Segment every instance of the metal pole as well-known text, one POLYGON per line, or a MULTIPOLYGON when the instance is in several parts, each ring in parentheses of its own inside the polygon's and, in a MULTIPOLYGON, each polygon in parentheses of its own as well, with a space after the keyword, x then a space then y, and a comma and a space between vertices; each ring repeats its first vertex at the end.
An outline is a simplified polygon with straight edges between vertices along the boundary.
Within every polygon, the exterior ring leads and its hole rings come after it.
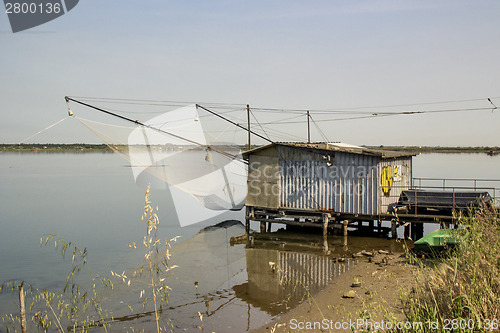
POLYGON ((308 110, 307 113, 307 127, 308 139, 308 143, 310 143, 310 114, 308 110))
MULTIPOLYGON (((226 118, 213 111, 209 110, 209 109, 197 104, 197 108, 198 107, 214 115, 215 116, 220 118, 242 129, 247 130, 247 128, 246 128, 238 123, 237 123, 226 118)), ((275 143, 273 141, 268 138, 264 137, 264 136, 254 132, 251 133, 258 137, 259 137, 271 143, 275 143)))
POLYGON ((455 186, 453 189, 453 212, 455 209, 455 186))
POLYGON ((248 104, 247 105, 247 115, 248 133, 248 150, 251 150, 251 137, 250 114, 250 108, 248 104))

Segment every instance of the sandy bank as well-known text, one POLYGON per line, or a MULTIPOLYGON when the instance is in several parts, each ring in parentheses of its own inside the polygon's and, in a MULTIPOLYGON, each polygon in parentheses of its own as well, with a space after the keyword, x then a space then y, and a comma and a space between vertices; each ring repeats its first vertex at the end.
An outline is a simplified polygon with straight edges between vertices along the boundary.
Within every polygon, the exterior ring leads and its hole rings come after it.
MULTIPOLYGON (((353 332, 352 327, 347 326, 359 319, 366 319, 374 324, 390 318, 400 321, 405 319, 402 309, 401 297, 415 285, 413 274, 416 267, 409 265, 402 252, 394 254, 377 254, 372 258, 360 258, 352 268, 329 284, 325 289, 314 295, 295 308, 284 314, 272 322, 254 331, 254 333, 269 332, 353 332), (359 282, 360 286, 355 286, 354 282, 359 282), (345 329, 337 329, 343 325, 345 329), (355 296, 349 299, 345 296, 355 296)), ((358 330, 362 327, 353 326, 358 330)))

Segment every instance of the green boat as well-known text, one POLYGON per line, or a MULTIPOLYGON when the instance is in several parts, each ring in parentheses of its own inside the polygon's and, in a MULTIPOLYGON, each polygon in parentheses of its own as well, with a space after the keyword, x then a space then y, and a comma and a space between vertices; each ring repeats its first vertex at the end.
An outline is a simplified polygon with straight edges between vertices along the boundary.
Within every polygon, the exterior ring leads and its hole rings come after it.
POLYGON ((459 236, 465 231, 462 229, 438 229, 426 235, 418 240, 414 242, 413 252, 426 252, 437 253, 441 252, 446 249, 452 248, 459 243, 459 236))

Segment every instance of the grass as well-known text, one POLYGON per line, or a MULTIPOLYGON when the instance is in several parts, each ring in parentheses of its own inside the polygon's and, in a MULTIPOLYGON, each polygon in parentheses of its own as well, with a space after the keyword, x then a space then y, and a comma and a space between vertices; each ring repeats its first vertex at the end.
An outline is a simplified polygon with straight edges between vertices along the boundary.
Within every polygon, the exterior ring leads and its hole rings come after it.
MULTIPOLYGON (((72 268, 66 277, 66 281, 61 291, 40 290, 24 281, 7 281, 0 285, 0 294, 5 291, 16 293, 23 287, 23 294, 29 305, 26 310, 26 318, 28 322, 28 331, 44 331, 55 330, 61 333, 68 331, 77 332, 86 332, 100 327, 107 333, 115 319, 102 308, 99 292, 103 288, 113 288, 113 281, 104 276, 97 276, 93 274, 87 261, 88 252, 86 248, 81 249, 62 239, 58 239, 55 234, 43 235, 40 240, 41 245, 54 245, 59 251, 63 258, 71 256, 72 268), (78 283, 82 271, 86 273, 91 288, 86 288, 78 283)), ((152 209, 148 188, 145 195, 144 212, 141 220, 145 223, 146 231, 143 242, 145 249, 145 264, 132 274, 135 276, 145 274, 148 278, 147 288, 143 289, 139 296, 143 299, 143 313, 152 313, 155 317, 156 331, 160 333, 160 315, 164 306, 168 301, 168 293, 170 289, 166 284, 166 273, 177 266, 169 266, 170 254, 170 245, 168 240, 161 241, 157 235, 159 220, 157 214, 158 208, 152 209), (144 308, 152 299, 154 311, 145 312, 144 308)), ((21 325, 21 316, 10 314, 0 314, 0 319, 7 332, 18 332, 21 325)), ((111 272, 112 276, 121 280, 130 287, 131 281, 124 273, 120 274, 111 272)), ((136 248, 136 244, 132 243, 130 247, 136 248)))
MULTIPOLYGON (((165 250, 160 249, 162 241, 158 238, 157 232, 159 223, 159 219, 157 215, 158 207, 155 209, 152 208, 149 196, 150 188, 148 186, 145 196, 144 213, 141 219, 146 221, 146 234, 142 243, 146 249, 145 258, 147 263, 146 271, 143 267, 134 274, 146 272, 149 276, 151 292, 153 302, 156 327, 158 333, 160 332, 160 313, 168 302, 168 296, 170 288, 165 282, 165 276, 171 270, 177 267, 176 265, 170 266, 168 262, 171 256, 170 249, 170 242, 165 238, 164 240, 165 250)), ((146 296, 143 303, 144 308, 147 298, 146 296)), ((141 296, 145 294, 145 290, 142 290, 141 296)), ((169 241, 174 241, 174 238, 169 241)))
MULTIPOLYGON (((343 319, 358 318, 376 321, 383 317, 385 322, 391 324, 382 329, 374 329, 369 327, 353 330, 359 333, 376 331, 381 332, 487 332, 500 331, 500 220, 496 213, 486 208, 484 211, 460 219, 460 224, 466 231, 458 236, 460 240, 460 244, 437 258, 418 258, 407 249, 406 253, 410 265, 416 267, 415 272, 416 287, 400 286, 399 293, 405 318, 396 318, 388 311, 389 306, 383 302, 378 304, 371 301, 364 302, 359 314, 349 314, 343 319)), ((398 280, 396 276, 387 277, 397 286, 398 280)))
POLYGON ((500 222, 498 216, 493 212, 486 210, 470 217, 461 219, 461 225, 468 231, 460 237, 460 244, 447 256, 437 260, 429 261, 414 260, 420 266, 416 277, 418 287, 414 289, 405 302, 406 316, 408 321, 424 323, 422 331, 435 332, 447 332, 494 331, 500 329, 500 222))
POLYGON ((358 327, 352 330, 359 333, 364 332, 489 332, 500 331, 500 220, 494 212, 486 209, 469 217, 460 218, 461 226, 467 231, 460 235, 460 242, 458 246, 437 258, 419 258, 407 251, 409 263, 415 270, 415 287, 399 285, 397 276, 383 276, 394 282, 394 288, 399 290, 403 314, 396 316, 391 312, 391 305, 375 295, 366 299, 361 306, 358 313, 347 313, 344 308, 344 321, 361 319, 371 321, 375 324, 380 323, 382 318, 386 324, 384 328, 379 329, 374 326, 358 327))
MULTIPOLYGON (((35 286, 29 285, 24 281, 7 281, 0 286, 0 291, 5 290, 17 291, 20 287, 24 286, 24 294, 28 304, 26 316, 29 320, 28 327, 35 326, 37 331, 48 331, 54 327, 58 332, 73 331, 87 332, 91 327, 100 326, 107 332, 109 327, 108 323, 112 318, 102 308, 98 291, 101 285, 106 287, 112 285, 111 281, 106 277, 95 276, 88 265, 87 258, 88 253, 87 249, 81 249, 62 239, 57 239, 55 235, 51 234, 42 236, 40 240, 41 245, 53 244, 55 248, 59 249, 63 259, 69 252, 71 256, 72 269, 67 275, 65 284, 61 291, 40 290, 35 286), (82 270, 87 272, 91 287, 90 291, 86 290, 77 281, 77 277, 82 270)), ((17 332, 20 325, 20 316, 9 314, 0 314, 0 317, 8 332, 17 332)))

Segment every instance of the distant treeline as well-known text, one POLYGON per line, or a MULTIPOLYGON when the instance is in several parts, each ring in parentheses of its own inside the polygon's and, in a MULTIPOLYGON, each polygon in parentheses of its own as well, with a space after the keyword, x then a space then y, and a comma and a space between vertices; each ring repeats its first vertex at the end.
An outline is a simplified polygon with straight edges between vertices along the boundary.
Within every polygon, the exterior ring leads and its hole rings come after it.
MULTIPOLYGON (((47 143, 45 144, 0 144, 0 151, 24 151, 28 152, 37 151, 49 151, 53 152, 62 151, 112 151, 111 148, 104 144, 63 144, 47 143)), ((363 146, 367 148, 387 150, 411 152, 416 153, 430 153, 434 152, 447 153, 485 153, 495 155, 500 154, 500 147, 440 147, 418 146, 363 146)), ((114 146, 114 148, 119 150, 123 149, 127 149, 127 145, 114 146)), ((240 146, 241 150, 246 150, 248 146, 240 146)), ((169 149, 175 149, 177 148, 171 145, 169 149)), ((252 148, 257 148, 257 146, 253 146, 252 148)), ((200 149, 204 149, 202 146, 200 149)))
POLYGON ((484 146, 474 147, 447 147, 417 146, 365 146, 368 148, 397 151, 401 151, 417 153, 430 153, 434 152, 445 153, 486 153, 495 154, 495 155, 500 153, 500 147, 488 147, 484 146))
MULTIPOLYGON (((45 144, 0 144, 0 151, 34 152, 43 151, 54 152, 77 151, 98 151, 103 152, 117 150, 123 151, 128 149, 130 145, 113 145, 112 148, 105 144, 65 144, 47 143, 45 144)), ((152 149, 181 150, 185 149, 194 150, 205 150, 205 146, 195 146, 191 145, 187 146, 167 144, 159 146, 157 145, 151 145, 152 149)), ((231 150, 235 148, 232 146, 216 145, 211 147, 223 150, 231 150)), ((241 150, 246 149, 246 147, 240 146, 241 150)))
POLYGON ((0 144, 0 151, 24 151, 28 152, 33 151, 112 151, 107 145, 103 144, 61 144, 47 143, 45 144, 0 144))

